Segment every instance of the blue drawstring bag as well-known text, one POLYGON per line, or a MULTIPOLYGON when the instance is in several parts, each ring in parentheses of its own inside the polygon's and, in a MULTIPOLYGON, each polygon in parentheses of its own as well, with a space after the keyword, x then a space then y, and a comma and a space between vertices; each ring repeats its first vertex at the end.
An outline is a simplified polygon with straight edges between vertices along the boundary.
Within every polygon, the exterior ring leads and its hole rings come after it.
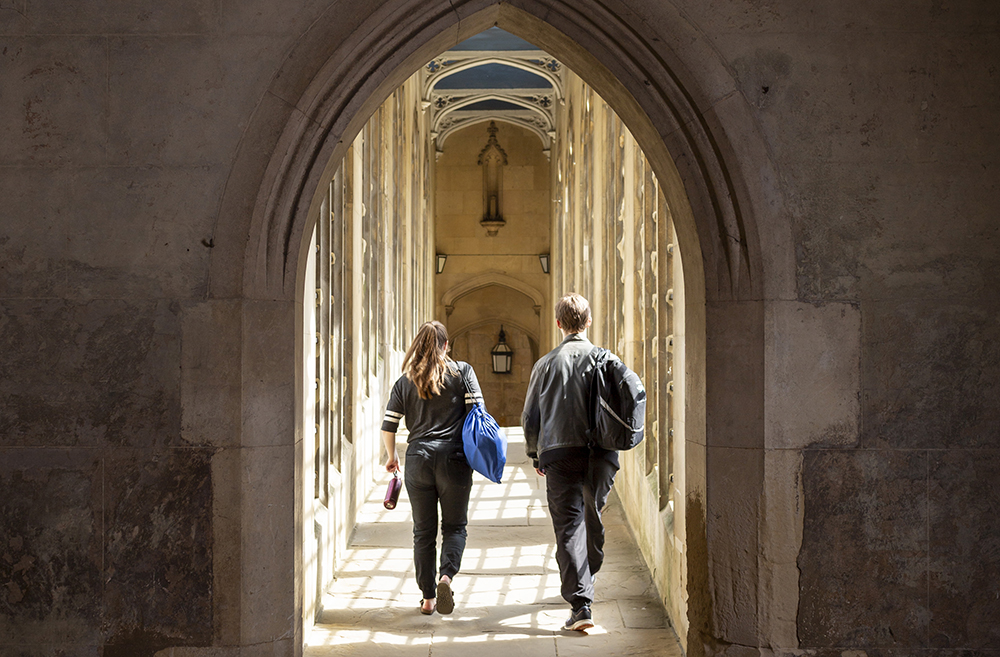
MULTIPOLYGON (((467 461, 472 468, 494 483, 501 483, 502 474, 506 461, 507 441, 494 418, 489 415, 481 403, 475 402, 466 417, 463 427, 463 445, 467 461)), ((466 380, 467 388, 471 394, 471 388, 466 380)))
POLYGON ((492 416, 488 414, 481 404, 476 403, 466 416, 463 428, 463 442, 465 455, 470 466, 491 481, 500 484, 506 460, 507 439, 492 416))

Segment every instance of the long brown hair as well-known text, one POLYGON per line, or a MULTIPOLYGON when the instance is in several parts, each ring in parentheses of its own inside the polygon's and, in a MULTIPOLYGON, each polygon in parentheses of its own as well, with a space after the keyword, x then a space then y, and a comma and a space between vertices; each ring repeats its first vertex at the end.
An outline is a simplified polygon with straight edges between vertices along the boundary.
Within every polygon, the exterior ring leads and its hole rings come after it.
POLYGON ((440 394, 446 373, 456 373, 447 356, 448 332, 444 325, 437 321, 428 321, 421 325, 404 358, 403 371, 416 387, 420 398, 429 399, 433 396, 440 394))

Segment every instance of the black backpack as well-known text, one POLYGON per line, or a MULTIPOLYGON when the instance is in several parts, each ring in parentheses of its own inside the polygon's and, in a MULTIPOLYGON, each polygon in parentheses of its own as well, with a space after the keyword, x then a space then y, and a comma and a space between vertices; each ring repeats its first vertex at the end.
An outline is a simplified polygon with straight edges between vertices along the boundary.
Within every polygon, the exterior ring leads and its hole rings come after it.
POLYGON ((626 366, 619 358, 606 349, 594 347, 595 366, 591 388, 589 438, 592 444, 607 450, 630 450, 643 440, 646 400, 646 392, 637 374, 626 366))

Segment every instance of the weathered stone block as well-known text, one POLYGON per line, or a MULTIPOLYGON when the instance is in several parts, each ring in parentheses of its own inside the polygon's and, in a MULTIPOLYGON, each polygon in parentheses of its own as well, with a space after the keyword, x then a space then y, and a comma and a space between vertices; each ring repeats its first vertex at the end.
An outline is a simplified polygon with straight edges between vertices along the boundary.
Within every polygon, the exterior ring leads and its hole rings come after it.
POLYGON ((108 122, 110 133, 108 151, 111 162, 125 164, 175 164, 200 166, 230 162, 238 142, 274 71, 254 64, 280 50, 285 40, 258 34, 252 37, 184 36, 115 38, 110 41, 109 103, 108 122))
POLYGON ((182 411, 182 436, 186 444, 228 446, 238 444, 240 435, 241 401, 240 391, 242 330, 240 304, 234 301, 210 301, 185 305, 182 312, 181 379, 182 411))
POLYGON ((238 645, 240 636, 240 605, 242 582, 241 557, 241 514, 240 497, 241 475, 241 450, 222 448, 214 453, 212 459, 212 525, 213 535, 212 552, 214 581, 212 587, 213 619, 215 643, 219 645, 238 645))
MULTIPOLYGON (((6 23, 12 27, 17 26, 19 30, 47 34, 65 35, 146 32, 184 33, 203 32, 212 28, 217 18, 218 3, 213 0, 183 0, 167 5, 150 0, 108 0, 102 4, 101 11, 96 11, 93 6, 86 3, 64 2, 57 0, 31 0, 29 7, 27 0, 6 0, 0 3, 0 10, 7 9, 17 10, 19 5, 24 8, 16 12, 18 20, 14 19, 15 11, 11 11, 6 23)), ((4 18, 0 12, 0 26, 5 26, 4 18)))
POLYGON ((16 657, 102 657, 102 647, 98 645, 74 644, 38 644, 30 646, 19 646, 15 648, 10 648, 10 652, 4 652, 5 656, 16 657))
MULTIPOLYGON (((871 172, 910 175, 912 191, 912 174, 921 175, 912 165, 925 162, 937 168, 943 161, 968 162, 968 158, 990 158, 989 146, 997 137, 997 124, 989 119, 989 107, 972 100, 987 87, 995 91, 999 84, 988 71, 999 50, 995 40, 956 37, 931 41, 913 39, 908 31, 895 30, 879 33, 877 40, 868 32, 837 29, 832 32, 781 36, 752 34, 730 35, 717 43, 734 70, 740 90, 758 116, 767 138, 782 159, 798 161, 799 166, 786 171, 798 179, 816 162, 860 165, 871 172), (902 154, 911 164, 904 168, 892 167, 902 154), (960 112, 964 120, 951 122, 946 118, 960 112), (968 140, 970 133, 978 137, 974 144, 968 140), (890 166, 873 167, 876 161, 890 166)), ((891 198, 906 199, 906 193, 891 198)))
POLYGON ((806 300, 880 298, 925 298, 930 291, 964 297, 989 295, 999 282, 995 216, 977 204, 977 196, 995 191, 998 185, 995 170, 965 161, 949 164, 953 174, 941 179, 934 165, 921 163, 900 171, 852 163, 804 163, 796 172, 789 200, 796 219, 794 226, 797 257, 796 273, 799 298, 806 300), (962 230, 957 230, 949 217, 962 217, 962 230))
POLYGON ((341 12, 345 11, 349 8, 340 3, 333 4, 326 0, 300 0, 279 6, 263 0, 253 0, 236 3, 228 3, 221 5, 221 27, 223 31, 241 34, 257 34, 298 35, 305 31, 324 11, 341 12))
POLYGON ((101 12, 88 12, 103 17, 104 25, 103 31, 114 34, 131 33, 158 33, 165 34, 178 33, 189 34, 214 32, 217 26, 222 5, 212 0, 181 0, 169 3, 163 3, 156 0, 112 0, 105 4, 101 12))
POLYGON ((4 73, 4 100, 0 105, 0 161, 4 164, 61 164, 69 162, 79 165, 104 163, 107 132, 105 112, 107 90, 106 69, 107 65, 104 39, 93 37, 17 37, 1 36, 0 41, 0 68, 4 73))
POLYGON ((0 307, 0 344, 4 344, 4 357, 0 362, 0 398, 4 398, 4 411, 0 418, 0 439, 6 445, 149 446, 175 444, 179 438, 180 421, 179 372, 175 364, 179 355, 177 308, 166 302, 132 302, 100 300, 83 303, 42 300, 20 301, 5 300, 0 307))
POLYGON ((0 179, 0 196, 8 200, 6 220, 0 226, 0 297, 161 298, 203 296, 207 287, 207 272, 210 249, 202 242, 212 236, 214 206, 204 200, 220 194, 226 180, 222 169, 198 168, 149 169, 141 168, 109 168, 57 169, 40 177, 36 168, 11 168, 0 179), (58 240, 38 241, 39 233, 59 235, 58 240))
POLYGON ((27 26, 27 0, 3 0, 0 4, 0 30, 5 34, 13 35, 22 33, 27 26))
POLYGON ((930 613, 927 607, 927 457, 925 452, 867 451, 808 451, 804 455, 802 476, 805 508, 802 547, 797 561, 800 572, 799 589, 798 634, 801 648, 892 648, 913 649, 925 647, 930 613))
POLYGON ((764 630, 771 638, 771 646, 777 648, 793 648, 798 646, 797 629, 799 571, 797 561, 802 542, 803 502, 801 485, 802 463, 802 452, 798 450, 766 450, 764 456, 764 488, 760 537, 760 572, 761 586, 759 591, 761 623, 764 630))
POLYGON ((293 107, 271 94, 265 94, 254 111, 254 117, 240 142, 233 166, 229 173, 221 199, 217 221, 213 229, 210 296, 233 299, 241 294, 246 252, 246 237, 249 233, 255 205, 269 159, 275 148, 283 127, 292 117, 293 107))
POLYGON ((709 335, 706 351, 706 395, 709 400, 708 405, 721 410, 707 419, 707 440, 709 446, 759 447, 764 420, 764 385, 763 374, 764 346, 759 333, 755 336, 753 327, 763 325, 763 304, 756 302, 710 302, 706 309, 707 322, 718 328, 709 335), (711 400, 725 397, 728 401, 724 404, 715 404, 711 400))
POLYGON ((212 498, 211 449, 177 449, 158 453, 122 449, 109 456, 105 482, 107 502, 104 607, 105 655, 151 655, 157 650, 173 645, 207 645, 212 641, 212 617, 212 498))
POLYGON ((298 522, 294 514, 295 461, 295 446, 289 445, 276 447, 254 447, 241 450, 243 485, 242 512, 242 576, 244 580, 241 605, 242 632, 240 637, 244 645, 263 644, 288 635, 299 621, 296 615, 302 611, 296 608, 295 558, 295 532, 298 522))
POLYGON ((281 335, 291 335, 294 330, 295 313, 290 302, 253 301, 242 304, 244 330, 247 337, 243 354, 243 387, 242 446, 291 444, 296 431, 287 410, 295 405, 295 361, 292 341, 283 339, 281 335), (288 349, 278 349, 277 344, 288 349))
POLYGON ((765 406, 765 440, 768 448, 795 448, 813 444, 838 445, 855 443, 858 438, 860 413, 861 313, 855 304, 833 304, 817 305, 775 301, 768 304, 765 314, 766 401, 765 406))
POLYGON ((758 619, 757 600, 753 599, 759 566, 759 541, 758 530, 761 514, 760 504, 764 470, 764 451, 742 448, 708 447, 707 457, 709 501, 717 513, 708 519, 707 536, 712 553, 710 569, 713 575, 714 626, 719 633, 718 637, 728 642, 745 645, 753 645, 758 619))
POLYGON ((945 452, 931 451, 929 491, 930 517, 930 638, 933 648, 958 648, 972 650, 1000 648, 1000 515, 996 512, 1000 505, 1000 449, 987 450, 956 450, 945 452))
MULTIPOLYGON (((66 654, 88 654, 85 645, 96 646, 100 644, 103 541, 102 536, 102 462, 95 450, 0 449, 0 576, 0 653, 9 654, 29 644, 75 644, 66 654)), ((39 648, 38 654, 59 654, 58 648, 39 648)))
POLYGON ((1000 425, 1000 325, 995 321, 1000 311, 994 304, 980 307, 929 301, 871 302, 863 305, 865 321, 864 356, 863 444, 867 446, 888 446, 914 448, 996 446, 996 427, 1000 425))
POLYGON ((720 4, 713 2, 702 4, 694 0, 684 0, 675 3, 696 18, 696 23, 709 32, 715 34, 755 33, 760 32, 768 33, 777 30, 793 30, 803 32, 816 28, 816 8, 808 8, 794 2, 786 0, 770 3, 766 6, 759 6, 748 2, 737 5, 726 5, 726 11, 720 11, 720 4))

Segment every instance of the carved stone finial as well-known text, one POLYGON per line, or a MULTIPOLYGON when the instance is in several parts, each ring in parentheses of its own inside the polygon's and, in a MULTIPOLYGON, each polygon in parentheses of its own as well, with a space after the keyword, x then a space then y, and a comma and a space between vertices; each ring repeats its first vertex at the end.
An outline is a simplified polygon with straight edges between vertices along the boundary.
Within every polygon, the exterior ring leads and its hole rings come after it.
POLYGON ((507 156, 504 150, 499 144, 496 136, 498 131, 495 121, 491 121, 487 130, 489 137, 487 143, 481 151, 478 158, 478 165, 484 165, 484 159, 491 151, 495 150, 499 155, 502 165, 507 165, 507 156))

